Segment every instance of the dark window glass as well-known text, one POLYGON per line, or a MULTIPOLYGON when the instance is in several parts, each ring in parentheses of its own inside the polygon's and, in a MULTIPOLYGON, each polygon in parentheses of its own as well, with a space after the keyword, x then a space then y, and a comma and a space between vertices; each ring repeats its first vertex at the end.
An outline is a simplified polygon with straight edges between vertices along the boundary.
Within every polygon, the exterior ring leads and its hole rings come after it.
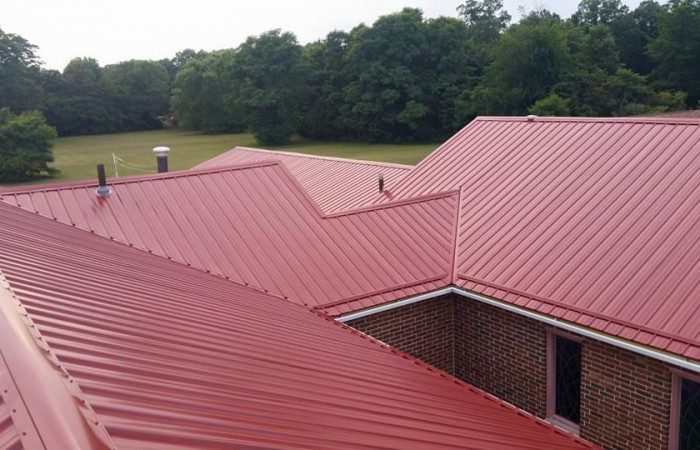
POLYGON ((681 380, 679 427, 679 444, 678 448, 681 450, 700 449, 700 383, 685 379, 681 380))
POLYGON ((556 363, 555 374, 556 381, 555 388, 555 414, 576 423, 580 422, 580 392, 581 370, 581 344, 575 341, 564 338, 560 336, 555 336, 556 347, 555 350, 556 363))

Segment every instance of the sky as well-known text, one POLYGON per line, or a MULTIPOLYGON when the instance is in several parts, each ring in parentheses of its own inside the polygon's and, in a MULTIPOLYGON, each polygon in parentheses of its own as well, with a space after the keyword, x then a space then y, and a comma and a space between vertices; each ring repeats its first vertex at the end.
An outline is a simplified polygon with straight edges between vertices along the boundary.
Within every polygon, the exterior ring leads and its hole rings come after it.
MULTIPOLYGON (((409 6, 422 9, 426 17, 455 16, 460 0, 227 0, 164 1, 156 0, 0 0, 0 27, 5 33, 17 33, 39 47, 38 54, 44 62, 44 67, 61 70, 74 57, 91 56, 104 65, 130 59, 160 59, 173 56, 176 52, 188 48, 210 50, 235 47, 249 36, 277 28, 295 33, 301 44, 321 39, 331 30, 349 30, 360 23, 370 24, 380 16, 409 6)), ((527 10, 547 8, 567 17, 575 10, 579 0, 505 0, 504 5, 515 19, 520 17, 519 8, 523 6, 527 10)), ((640 0, 622 0, 633 9, 640 0)))

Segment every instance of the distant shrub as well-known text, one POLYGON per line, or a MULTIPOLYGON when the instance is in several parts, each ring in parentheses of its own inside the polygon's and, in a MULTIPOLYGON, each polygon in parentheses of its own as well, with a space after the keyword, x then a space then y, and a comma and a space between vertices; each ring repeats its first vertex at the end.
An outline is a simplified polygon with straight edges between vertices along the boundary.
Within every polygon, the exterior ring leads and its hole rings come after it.
POLYGON ((26 112, 19 115, 12 115, 8 108, 0 109, 0 182, 14 182, 25 181, 45 175, 52 175, 58 172, 48 165, 53 159, 52 147, 56 134, 55 129, 47 124, 43 115, 38 112, 26 112))

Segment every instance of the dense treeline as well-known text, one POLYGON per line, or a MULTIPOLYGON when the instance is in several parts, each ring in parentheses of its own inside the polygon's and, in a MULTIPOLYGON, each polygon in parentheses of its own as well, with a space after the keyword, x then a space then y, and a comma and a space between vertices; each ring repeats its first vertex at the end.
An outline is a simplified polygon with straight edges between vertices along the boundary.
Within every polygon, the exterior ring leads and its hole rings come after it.
POLYGON ((301 47, 291 34, 274 31, 250 38, 237 49, 216 52, 185 65, 174 81, 173 113, 183 127, 210 132, 252 130, 263 143, 283 143, 295 132, 318 139, 354 139, 389 142, 443 139, 476 115, 519 115, 524 114, 606 116, 639 115, 696 107, 700 98, 700 0, 673 0, 664 5, 647 0, 631 11, 618 0, 582 0, 576 13, 566 20, 546 10, 529 13, 513 25, 500 0, 468 0, 458 8, 458 18, 425 19, 419 10, 410 8, 379 18, 372 26, 360 25, 349 32, 331 32, 325 39, 301 47))
POLYGON ((576 13, 566 20, 546 10, 531 12, 513 24, 499 0, 468 0, 457 9, 457 17, 424 18, 420 10, 410 8, 380 18, 370 26, 362 24, 348 32, 333 31, 323 40, 301 46, 293 34, 274 30, 248 39, 240 47, 208 53, 185 50, 171 59, 156 61, 128 61, 102 67, 92 58, 75 58, 62 71, 44 70, 35 54, 36 48, 20 36, 0 32, 0 107, 8 107, 13 114, 39 110, 60 135, 88 134, 147 129, 176 124, 188 129, 211 133, 250 130, 265 144, 285 143, 295 133, 319 139, 353 139, 388 142, 442 140, 476 115, 634 115, 697 107, 700 96, 700 0, 672 0, 666 4, 645 0, 633 11, 616 0, 582 0, 576 13))

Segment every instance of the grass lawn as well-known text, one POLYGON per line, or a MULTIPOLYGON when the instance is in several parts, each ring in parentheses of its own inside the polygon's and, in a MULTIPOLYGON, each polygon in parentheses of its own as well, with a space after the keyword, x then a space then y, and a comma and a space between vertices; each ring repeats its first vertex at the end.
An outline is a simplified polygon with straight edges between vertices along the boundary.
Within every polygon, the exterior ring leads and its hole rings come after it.
MULTIPOLYGON (((171 170, 187 169, 236 146, 260 147, 251 134, 244 133, 238 134, 205 135, 177 130, 158 130, 150 131, 90 136, 67 137, 57 139, 54 149, 55 161, 54 166, 62 172, 57 177, 44 179, 38 182, 49 182, 92 178, 96 176, 95 166, 99 163, 105 163, 109 177, 114 176, 114 167, 112 163, 112 152, 121 158, 129 167, 119 167, 119 175, 131 175, 155 172, 155 158, 151 151, 154 146, 164 145, 170 147, 169 165, 171 170)), ((322 142, 296 138, 288 146, 267 148, 322 155, 410 164, 415 164, 438 146, 438 144, 421 144, 399 145, 358 143, 348 142, 322 142)))

